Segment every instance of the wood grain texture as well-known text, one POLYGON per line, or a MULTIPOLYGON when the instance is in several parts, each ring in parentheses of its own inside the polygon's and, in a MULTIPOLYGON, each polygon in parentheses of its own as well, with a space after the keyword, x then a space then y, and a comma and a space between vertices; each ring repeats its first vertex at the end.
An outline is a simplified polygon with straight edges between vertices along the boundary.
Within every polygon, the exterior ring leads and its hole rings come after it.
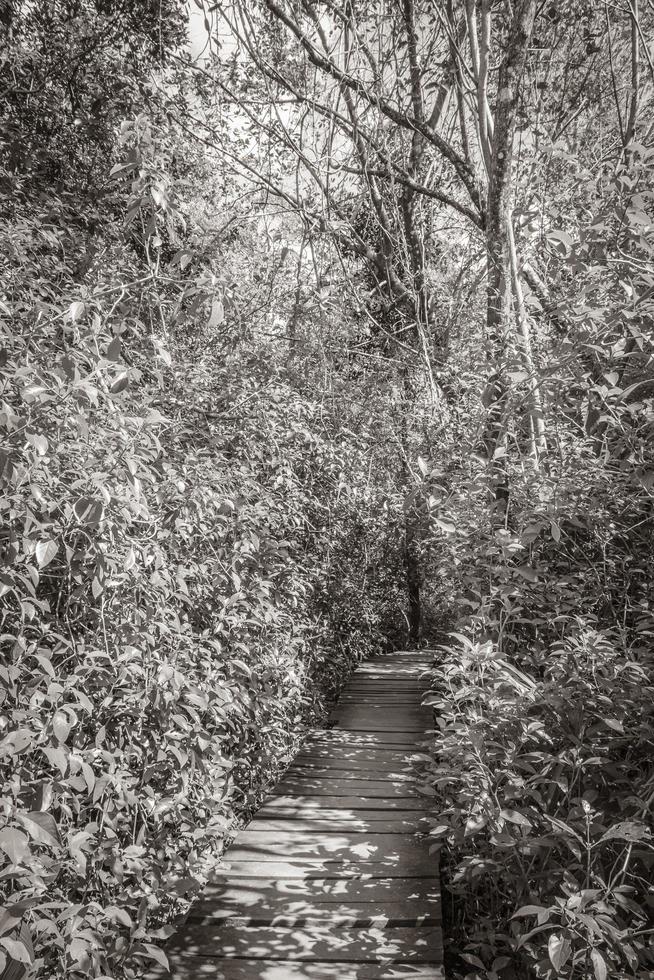
MULTIPOLYGON (((250 927, 246 925, 198 924, 188 921, 178 941, 182 955, 204 956, 223 959, 237 957, 288 960, 333 960, 341 962, 432 962, 443 953, 440 929, 432 926, 420 926, 412 928, 374 927, 367 929, 332 928, 329 924, 317 923, 308 928, 262 927, 250 927)), ((171 944, 171 954, 175 949, 175 944, 171 944)))
POLYGON ((355 671, 325 729, 313 731, 249 826, 239 833, 212 874, 211 881, 168 946, 170 972, 157 968, 148 977, 192 980, 368 980, 412 977, 427 980, 443 980, 438 860, 420 830, 430 802, 420 793, 413 765, 419 759, 434 718, 431 710, 421 705, 430 658, 422 654, 400 653, 367 661, 355 671))
MULTIPOLYGON (((301 962, 238 958, 223 960, 209 959, 189 956, 175 962, 174 980, 409 980, 444 980, 444 974, 440 959, 432 964, 384 964, 332 962, 327 961, 301 962)), ((145 980, 158 980, 163 974, 153 972, 145 980)))

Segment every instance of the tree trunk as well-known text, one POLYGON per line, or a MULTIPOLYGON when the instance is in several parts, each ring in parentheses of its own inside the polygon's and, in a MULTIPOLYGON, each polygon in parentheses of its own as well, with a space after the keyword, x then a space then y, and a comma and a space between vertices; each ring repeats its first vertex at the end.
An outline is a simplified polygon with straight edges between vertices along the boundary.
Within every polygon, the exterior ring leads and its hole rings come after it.
POLYGON ((415 529, 411 515, 407 512, 405 519, 404 559, 405 565, 408 606, 409 642, 411 646, 417 646, 420 640, 422 615, 420 589, 420 566, 417 551, 417 543, 415 529))
POLYGON ((420 590, 421 584, 421 573, 419 551, 420 527, 413 500, 415 493, 414 483, 408 461, 410 452, 409 413, 415 399, 415 393, 407 367, 403 372, 403 385, 404 397, 401 409, 402 413, 400 425, 400 484, 405 494, 403 539, 403 556, 405 572, 407 604, 408 642, 415 647, 420 641, 422 615, 420 590))
POLYGON ((512 173, 513 147, 522 78, 536 11, 536 0, 515 0, 504 57, 500 66, 492 140, 486 224, 486 243, 488 274, 487 297, 487 340, 490 371, 486 444, 493 467, 494 494, 500 511, 506 513, 509 491, 506 469, 506 419, 508 395, 507 369, 512 329, 512 294, 510 224, 512 220, 512 173))

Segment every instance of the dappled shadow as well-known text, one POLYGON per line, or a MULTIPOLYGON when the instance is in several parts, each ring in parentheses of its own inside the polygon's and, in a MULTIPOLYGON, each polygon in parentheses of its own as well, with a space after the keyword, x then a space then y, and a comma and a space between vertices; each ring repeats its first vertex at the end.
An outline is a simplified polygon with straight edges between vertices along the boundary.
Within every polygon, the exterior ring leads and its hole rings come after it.
POLYGON ((189 920, 183 935, 172 950, 191 956, 215 956, 218 950, 223 958, 310 960, 334 960, 344 962, 391 962, 398 960, 408 962, 434 962, 441 954, 441 937, 438 929, 428 926, 411 928, 374 926, 367 929, 334 929, 331 924, 311 923, 309 928, 264 927, 256 926, 197 923, 189 920))
POLYGON ((313 921, 327 920, 333 925, 369 926, 377 921, 398 926, 437 924, 440 919, 440 901, 438 889, 433 879, 412 879, 380 878, 357 880, 345 880, 338 878, 269 880, 265 878, 251 879, 232 878, 208 886, 202 900, 195 907, 190 918, 196 922, 225 921, 239 921, 244 924, 300 926, 313 921))
POLYGON ((395 964, 386 962, 382 965, 371 963, 348 963, 340 961, 302 962, 242 959, 220 961, 204 959, 199 957, 186 957, 178 975, 186 980, 399 980, 406 977, 415 980, 443 980, 444 974, 439 964, 395 964))
POLYGON ((173 977, 179 980, 204 977, 228 980, 355 980, 408 977, 443 980, 437 855, 431 854, 425 838, 418 833, 426 807, 411 773, 425 733, 431 724, 431 713, 420 706, 428 657, 396 654, 361 665, 356 671, 332 717, 333 728, 313 731, 281 780, 248 827, 237 836, 170 949, 173 977))

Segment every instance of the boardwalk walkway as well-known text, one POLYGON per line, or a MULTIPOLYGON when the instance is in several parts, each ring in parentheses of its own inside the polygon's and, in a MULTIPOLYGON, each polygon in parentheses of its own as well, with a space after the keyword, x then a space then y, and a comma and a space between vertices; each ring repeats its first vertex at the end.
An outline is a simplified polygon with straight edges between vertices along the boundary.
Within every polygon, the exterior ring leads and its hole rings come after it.
POLYGON ((272 794, 227 851, 221 867, 168 950, 173 980, 345 980, 407 977, 443 980, 437 859, 417 832, 426 806, 412 784, 410 758, 425 731, 432 726, 430 712, 419 705, 424 686, 421 675, 429 660, 417 653, 398 653, 367 661, 354 672, 333 714, 333 728, 313 732, 272 794))

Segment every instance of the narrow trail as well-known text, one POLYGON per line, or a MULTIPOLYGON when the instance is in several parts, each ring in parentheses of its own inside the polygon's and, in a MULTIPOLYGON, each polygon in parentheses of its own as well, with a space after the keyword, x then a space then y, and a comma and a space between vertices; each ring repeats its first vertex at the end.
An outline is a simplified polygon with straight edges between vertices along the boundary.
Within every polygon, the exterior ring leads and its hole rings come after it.
POLYGON ((401 652, 367 661, 353 673, 332 716, 330 729, 313 731, 270 797, 226 852, 221 866, 168 949, 171 974, 156 973, 179 980, 332 980, 414 977, 433 980, 443 980, 438 856, 429 854, 427 841, 420 833, 420 821, 429 806, 414 787, 410 758, 432 723, 431 712, 420 705, 425 683, 420 677, 430 661, 420 653, 401 652))

